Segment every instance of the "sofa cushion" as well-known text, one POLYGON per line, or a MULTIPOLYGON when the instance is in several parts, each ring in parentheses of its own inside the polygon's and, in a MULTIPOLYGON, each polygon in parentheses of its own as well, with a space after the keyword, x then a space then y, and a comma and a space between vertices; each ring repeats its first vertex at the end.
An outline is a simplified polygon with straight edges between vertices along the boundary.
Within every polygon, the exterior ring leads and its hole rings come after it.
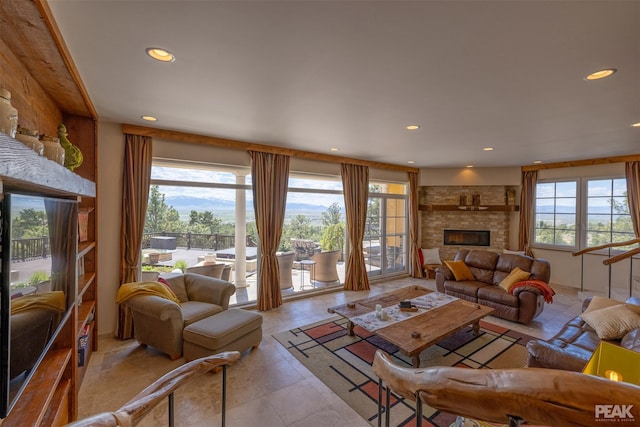
POLYGON ((470 250, 463 259, 470 269, 476 281, 481 281, 487 284, 493 284, 494 271, 498 260, 499 254, 490 251, 478 250, 470 250))
POLYGON ((509 293, 499 286, 486 285, 486 286, 479 288, 477 292, 478 300, 484 300, 491 301, 496 303, 513 307, 519 307, 519 302, 518 297, 509 293))
POLYGON ((487 284, 483 282, 470 280, 461 282, 455 281, 448 281, 444 284, 446 292, 448 293, 452 292, 455 296, 464 295, 472 298, 471 301, 476 301, 478 296, 478 290, 482 288, 487 286, 487 284))
POLYGON ((620 345, 624 348, 640 352, 640 328, 636 328, 625 335, 622 339, 620 345))
POLYGON ((182 303, 189 301, 186 289, 185 278, 183 274, 172 273, 170 274, 163 274, 162 277, 170 286, 174 293, 180 301, 182 303))
POLYGON ((464 261, 445 261, 445 263, 452 272, 454 276, 456 281, 475 280, 473 275, 464 261))
POLYGON ((506 291, 509 292, 512 286, 521 281, 529 278, 530 273, 519 268, 520 267, 515 267, 509 274, 509 275, 500 282, 498 286, 502 288, 506 291))
POLYGON ((208 317, 224 311, 222 307, 218 305, 199 301, 188 301, 182 304, 182 313, 184 322, 184 326, 186 326, 208 317))
POLYGON ((616 339, 621 338, 633 329, 640 328, 640 315, 639 315, 622 304, 609 307, 584 313, 580 317, 593 328, 601 339, 616 339))

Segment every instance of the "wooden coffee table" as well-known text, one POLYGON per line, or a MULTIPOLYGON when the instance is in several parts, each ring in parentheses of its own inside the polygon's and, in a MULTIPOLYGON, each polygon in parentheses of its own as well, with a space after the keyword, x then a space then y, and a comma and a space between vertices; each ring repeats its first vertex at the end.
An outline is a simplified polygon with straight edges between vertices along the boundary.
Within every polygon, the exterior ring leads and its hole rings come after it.
MULTIPOLYGON (((399 347, 402 353, 412 358, 412 363, 415 368, 419 367, 421 352, 432 345, 471 324, 475 335, 479 332, 479 320, 493 313, 494 309, 489 307, 459 299, 436 308, 431 309, 410 318, 373 331, 376 334, 399 347)), ((380 304, 383 308, 397 306, 401 300, 409 300, 433 292, 426 288, 419 286, 410 286, 372 297, 329 308, 329 312, 345 317, 348 321, 348 334, 353 336, 353 325, 352 318, 375 311, 375 305, 380 304)))

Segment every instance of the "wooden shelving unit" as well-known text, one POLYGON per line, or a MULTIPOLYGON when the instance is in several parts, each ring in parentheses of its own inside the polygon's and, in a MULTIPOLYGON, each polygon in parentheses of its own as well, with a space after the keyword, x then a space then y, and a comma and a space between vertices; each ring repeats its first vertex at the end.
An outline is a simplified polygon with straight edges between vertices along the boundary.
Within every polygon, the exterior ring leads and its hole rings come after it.
POLYGON ((0 41, 0 85, 11 92, 13 105, 18 111, 19 125, 53 136, 57 135, 57 127, 60 122, 65 123, 70 141, 83 152, 84 163, 72 172, 61 166, 38 155, 13 138, 0 133, 0 200, 4 191, 19 191, 78 199, 79 208, 89 213, 86 242, 79 242, 76 263, 77 275, 75 302, 53 339, 52 344, 8 416, 0 421, 0 426, 58 426, 67 424, 77 418, 78 393, 91 353, 97 349, 98 286, 97 261, 98 252, 96 180, 97 176, 97 115, 62 39, 46 0, 14 0, 0 2, 0 15, 2 19, 2 37, 0 41), (88 344, 84 356, 84 366, 79 366, 79 337, 86 335, 88 344))
POLYGON ((482 205, 478 206, 466 205, 461 206, 459 205, 419 205, 419 211, 445 211, 490 212, 514 212, 519 211, 519 206, 515 205, 482 205))

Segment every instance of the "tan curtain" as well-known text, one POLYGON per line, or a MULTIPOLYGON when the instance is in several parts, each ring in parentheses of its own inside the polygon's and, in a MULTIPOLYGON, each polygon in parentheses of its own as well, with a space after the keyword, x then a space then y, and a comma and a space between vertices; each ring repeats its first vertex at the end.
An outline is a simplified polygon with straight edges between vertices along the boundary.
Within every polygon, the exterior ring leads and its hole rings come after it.
MULTIPOLYGON (((138 135, 124 134, 125 139, 123 177, 123 193, 120 247, 121 258, 120 263, 120 284, 137 281, 140 262, 142 240, 148 200, 152 160, 152 138, 138 135)), ((119 339, 127 339, 132 337, 133 328, 131 314, 124 305, 119 305, 116 334, 119 339)))
POLYGON ((519 239, 519 250, 524 251, 528 255, 532 256, 533 254, 530 247, 531 242, 531 238, 530 234, 533 227, 533 222, 535 219, 535 212, 533 211, 535 202, 535 189, 537 181, 537 171, 522 171, 522 178, 521 199, 520 208, 519 239))
POLYGON ((257 309, 264 311, 283 305, 279 282, 279 269, 276 252, 279 245, 283 227, 286 205, 289 171, 290 157, 276 154, 253 151, 249 151, 252 161, 252 187, 254 207, 261 256, 258 277, 257 309))
POLYGON ((350 245, 344 287, 345 290, 368 290, 370 289, 363 252, 363 241, 366 219, 368 199, 369 172, 368 167, 348 164, 342 164, 342 177, 347 223, 348 234, 350 241, 350 245))
POLYGON ((420 219, 418 206, 419 202, 418 197, 418 172, 408 172, 409 186, 409 235, 410 241, 409 252, 409 256, 411 260, 410 270, 411 276, 421 278, 423 275, 422 265, 420 264, 419 255, 420 245, 418 241, 419 235, 419 223, 420 219))
POLYGON ((627 186, 627 194, 629 209, 634 231, 636 237, 640 239, 640 161, 625 162, 625 171, 627 186))

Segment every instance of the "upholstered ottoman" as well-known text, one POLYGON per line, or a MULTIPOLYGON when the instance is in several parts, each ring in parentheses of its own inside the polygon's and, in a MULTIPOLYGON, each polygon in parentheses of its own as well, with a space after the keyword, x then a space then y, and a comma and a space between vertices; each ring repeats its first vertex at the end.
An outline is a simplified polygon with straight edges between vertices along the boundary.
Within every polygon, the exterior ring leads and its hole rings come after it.
POLYGON ((193 360, 225 351, 236 351, 243 352, 251 348, 256 348, 262 340, 262 316, 257 313, 240 309, 230 309, 208 317, 188 325, 183 332, 183 354, 187 361, 193 360))

